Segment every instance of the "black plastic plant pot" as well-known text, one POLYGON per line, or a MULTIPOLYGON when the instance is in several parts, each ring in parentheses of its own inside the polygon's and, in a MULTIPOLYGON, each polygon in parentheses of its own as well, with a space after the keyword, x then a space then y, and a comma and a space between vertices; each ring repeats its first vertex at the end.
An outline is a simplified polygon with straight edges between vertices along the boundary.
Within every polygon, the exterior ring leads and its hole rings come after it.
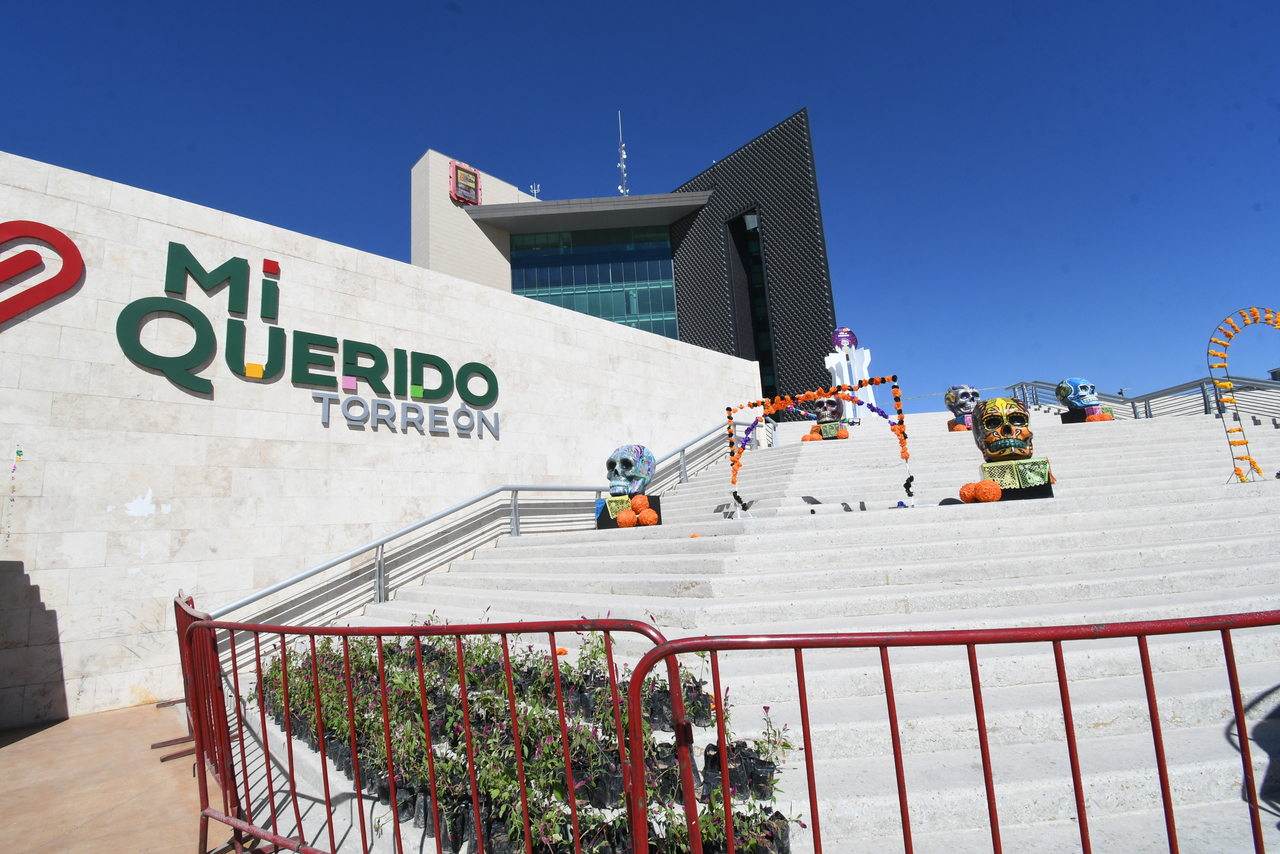
POLYGON ((789 821, 779 812, 775 811, 770 818, 766 832, 770 838, 771 846, 769 850, 774 854, 790 854, 789 821))
POLYGON ((674 732, 674 719, 669 691, 664 688, 657 688, 650 693, 646 703, 647 720, 655 731, 674 732))
POLYGON ((592 804, 600 808, 606 808, 619 806, 623 799, 625 791, 622 769, 616 767, 611 770, 606 770, 597 777, 592 804))
POLYGON ((715 721, 712 709, 712 697, 701 689, 704 683, 700 681, 694 684, 685 684, 683 696, 686 716, 694 726, 705 728, 713 726, 715 721))
POLYGON ((759 800, 768 800, 772 798, 777 769, 776 764, 768 760, 756 759, 750 763, 748 771, 748 784, 753 797, 759 800))
POLYGON ((410 789, 397 784, 396 796, 399 813, 400 822, 408 822, 414 818, 416 799, 415 793, 410 789))

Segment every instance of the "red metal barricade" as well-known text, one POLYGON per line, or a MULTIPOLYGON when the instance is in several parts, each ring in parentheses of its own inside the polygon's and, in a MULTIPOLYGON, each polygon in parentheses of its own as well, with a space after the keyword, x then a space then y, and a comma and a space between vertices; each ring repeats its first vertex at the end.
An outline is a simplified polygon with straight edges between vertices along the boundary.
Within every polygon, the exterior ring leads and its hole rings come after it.
MULTIPOLYGON (((624 704, 627 686, 615 657, 615 635, 633 635, 647 649, 666 640, 652 624, 606 619, 460 626, 430 625, 399 628, 305 628, 207 621, 190 623, 182 641, 200 765, 220 783, 222 807, 212 807, 204 773, 200 774, 203 853, 210 818, 234 829, 228 849, 241 850, 251 837, 276 850, 323 852, 376 850, 388 831, 396 854, 433 845, 438 854, 481 839, 486 850, 570 849, 597 852, 607 834, 610 847, 626 821, 584 828, 578 819, 583 798, 610 803, 624 816, 629 722, 624 704), (604 792, 583 792, 583 754, 605 769, 604 792), (575 668, 569 649, 556 644, 571 634, 581 642, 575 668), (512 640, 545 639, 545 654, 534 644, 516 647, 512 640), (422 838, 407 845, 409 814, 422 838), (608 767, 612 767, 617 785, 610 796, 608 767)), ((672 682, 672 704, 679 704, 679 692, 672 682)))
POLYGON ((233 828, 226 850, 289 850, 306 852, 427 850, 587 852, 650 851, 651 805, 681 809, 683 826, 665 824, 662 851, 779 851, 766 829, 735 827, 733 750, 725 715, 728 687, 722 680, 721 656, 736 651, 782 650, 793 656, 808 797, 808 826, 815 853, 824 849, 804 653, 817 650, 862 649, 878 653, 894 767, 903 848, 912 853, 912 824, 890 650, 911 647, 955 647, 967 661, 992 851, 1002 851, 995 779, 978 664, 978 646, 1045 643, 1052 652, 1081 850, 1091 852, 1089 822, 1063 644, 1110 639, 1136 640, 1169 851, 1178 852, 1174 807, 1148 637, 1217 632, 1223 661, 1255 852, 1265 850, 1233 631, 1280 625, 1280 611, 1152 622, 997 630, 690 638, 667 642, 651 624, 617 620, 378 628, 302 628, 205 621, 188 603, 181 648, 188 702, 199 760, 203 853, 210 819, 233 828), (677 655, 706 655, 713 694, 691 694, 677 655), (692 750, 694 722, 716 730, 701 783, 692 750), (616 635, 632 635, 645 651, 632 671, 615 658, 616 635), (715 842, 705 845, 698 810, 709 794, 715 842), (221 808, 211 806, 206 771, 221 789, 221 808), (670 697, 663 725, 654 714, 654 697, 670 697), (674 731, 674 747, 653 741, 656 730, 674 731), (573 654, 556 643, 572 633, 580 643, 573 654), (417 843, 405 838, 421 828, 417 843))
MULTIPOLYGON (((1092 850, 1069 687, 1063 656, 1063 644, 1074 641, 1135 638, 1150 721, 1169 851, 1174 854, 1179 850, 1168 768, 1147 638, 1154 636, 1213 632, 1220 633, 1237 743, 1243 768, 1242 795, 1247 803, 1255 852, 1264 852, 1261 819, 1232 634, 1233 630, 1280 625, 1280 611, 1214 617, 1113 624, 961 631, 686 638, 663 643, 646 654, 633 671, 627 707, 640 709, 646 674, 665 661, 673 683, 680 680, 676 656, 689 653, 709 655, 714 691, 720 785, 712 802, 723 797, 723 810, 711 816, 725 828, 716 827, 715 851, 731 854, 744 848, 736 845, 730 774, 730 745, 726 743, 724 688, 721 683, 720 655, 730 651, 784 650, 793 652, 809 803, 809 826, 814 851, 821 854, 823 846, 804 657, 807 650, 866 649, 879 651, 896 777, 903 846, 907 854, 913 852, 911 815, 904 769, 904 757, 890 663, 890 649, 908 647, 956 647, 966 651, 982 765, 992 850, 1000 854, 1002 846, 991 755, 977 656, 978 645, 1044 643, 1051 645, 1059 689, 1081 849, 1086 854, 1092 850)), ((691 726, 673 694, 676 717, 675 733, 684 793, 684 820, 688 850, 698 854, 705 851, 694 787, 691 726)), ((648 815, 645 757, 633 752, 631 763, 630 816, 648 815)), ((634 854, 646 854, 650 850, 648 821, 632 822, 631 837, 634 854)), ((641 737, 641 718, 631 715, 633 742, 641 737)))

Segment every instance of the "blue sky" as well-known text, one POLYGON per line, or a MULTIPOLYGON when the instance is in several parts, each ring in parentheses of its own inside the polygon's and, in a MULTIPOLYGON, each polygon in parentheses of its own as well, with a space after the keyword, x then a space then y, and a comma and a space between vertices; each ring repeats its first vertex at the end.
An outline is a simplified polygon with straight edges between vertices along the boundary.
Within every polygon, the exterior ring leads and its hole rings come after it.
MULTIPOLYGON (((443 2, 341 4, 26 3, 6 9, 0 148, 407 261, 409 252, 409 169, 429 146, 522 186, 540 182, 544 199, 608 195, 616 192, 616 111, 622 110, 633 193, 665 192, 803 106, 810 110, 838 320, 854 328, 880 371, 899 374, 908 398, 965 382, 982 387, 1083 374, 1107 391, 1145 392, 1204 375, 1204 344, 1217 321, 1236 308, 1280 304, 1280 3, 1218 2, 703 4, 443 2)), ((1233 347, 1233 368, 1247 375, 1280 365, 1280 336, 1260 328, 1233 347)), ((941 408, 936 397, 912 408, 941 408)))

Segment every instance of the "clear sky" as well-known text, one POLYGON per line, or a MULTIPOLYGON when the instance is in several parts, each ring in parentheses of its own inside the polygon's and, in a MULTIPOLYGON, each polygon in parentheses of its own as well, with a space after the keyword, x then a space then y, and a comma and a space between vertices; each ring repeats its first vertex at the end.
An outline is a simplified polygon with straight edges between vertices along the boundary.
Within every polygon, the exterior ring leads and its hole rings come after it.
MULTIPOLYGON (((429 146, 523 187, 538 182, 544 199, 614 195, 618 109, 623 115, 633 193, 666 192, 801 107, 810 110, 837 314, 873 352, 873 370, 899 374, 908 398, 963 382, 983 387, 1083 374, 1105 391, 1146 392, 1204 375, 1206 339, 1223 315, 1249 305, 1280 307, 1280 2, 1222 2, 648 3, 644 4, 443 2, 385 3, 48 3, 7 4, 1 58, 0 148, 405 261, 409 258, 409 170, 429 146)), ((1280 364, 1280 335, 1259 327, 1233 347, 1234 372, 1255 375, 1280 364)), ((915 401, 910 408, 941 409, 937 397, 915 401)))

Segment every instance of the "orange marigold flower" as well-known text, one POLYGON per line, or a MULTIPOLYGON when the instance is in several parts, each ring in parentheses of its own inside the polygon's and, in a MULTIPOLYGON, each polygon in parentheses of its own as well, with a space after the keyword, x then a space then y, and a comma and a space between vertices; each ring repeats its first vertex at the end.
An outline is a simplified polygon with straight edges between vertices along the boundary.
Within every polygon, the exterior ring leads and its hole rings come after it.
POLYGON ((1003 491, 997 482, 993 480, 984 480, 977 483, 974 488, 974 497, 979 502, 995 502, 1001 499, 1003 491))

